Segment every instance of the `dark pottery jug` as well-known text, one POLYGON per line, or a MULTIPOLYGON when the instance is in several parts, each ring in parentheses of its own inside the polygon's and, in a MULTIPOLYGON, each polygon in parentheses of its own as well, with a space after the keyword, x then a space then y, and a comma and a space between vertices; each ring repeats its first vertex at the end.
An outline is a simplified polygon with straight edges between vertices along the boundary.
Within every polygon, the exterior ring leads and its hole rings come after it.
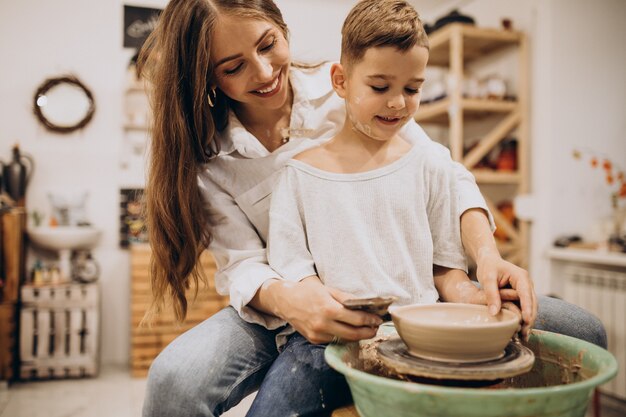
POLYGON ((32 157, 20 153, 19 146, 15 145, 13 148, 13 160, 9 163, 5 164, 3 168, 3 177, 4 189, 9 196, 14 200, 19 207, 25 207, 25 202, 26 188, 32 175, 34 168, 34 162, 32 157))

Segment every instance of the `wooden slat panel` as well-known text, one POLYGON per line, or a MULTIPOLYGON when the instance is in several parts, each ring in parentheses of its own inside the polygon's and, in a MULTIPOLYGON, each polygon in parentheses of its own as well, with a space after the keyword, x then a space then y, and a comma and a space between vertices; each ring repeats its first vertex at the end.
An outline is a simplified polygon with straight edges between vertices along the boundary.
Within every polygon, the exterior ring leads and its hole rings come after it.
POLYGON ((53 309, 54 323, 54 349, 53 356, 58 359, 64 357, 66 354, 66 345, 67 323, 67 313, 65 309, 53 309))
POLYGON ((96 374, 98 365, 99 313, 99 289, 97 284, 70 284, 66 285, 33 287, 25 285, 22 289, 22 297, 25 301, 21 314, 21 322, 20 339, 22 344, 20 374, 24 379, 35 378, 50 378, 78 377, 96 374))
POLYGON ((130 299, 131 323, 131 376, 136 377, 145 377, 154 358, 174 339, 228 305, 228 297, 221 296, 215 292, 214 275, 216 268, 212 255, 208 252, 203 253, 200 259, 200 264, 206 275, 208 281, 206 286, 201 283, 197 295, 193 288, 187 291, 187 295, 189 302, 187 317, 183 323, 177 323, 171 306, 165 308, 163 312, 156 317, 150 326, 138 327, 152 301, 150 277, 150 259, 151 253, 148 245, 137 245, 131 247, 131 295, 130 299))
POLYGON ((34 330, 35 326, 34 321, 34 308, 22 308, 20 312, 21 325, 20 340, 20 356, 22 361, 29 361, 33 359, 33 352, 34 330))
POLYGON ((50 333, 50 311, 46 309, 44 310, 38 310, 37 313, 36 325, 37 327, 36 333, 37 337, 36 352, 36 359, 45 359, 50 357, 49 353, 50 345, 49 347, 50 333))
POLYGON ((81 336, 83 328, 83 311, 79 309, 70 309, 69 332, 69 352, 70 356, 77 356, 81 354, 80 346, 81 344, 81 336))

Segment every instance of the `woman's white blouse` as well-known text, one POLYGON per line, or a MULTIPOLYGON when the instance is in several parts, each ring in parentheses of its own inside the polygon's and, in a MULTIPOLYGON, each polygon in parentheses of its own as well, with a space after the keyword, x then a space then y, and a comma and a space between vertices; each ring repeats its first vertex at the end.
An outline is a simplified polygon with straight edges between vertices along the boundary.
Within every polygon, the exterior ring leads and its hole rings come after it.
MULTIPOLYGON (((211 216, 213 239, 209 248, 215 258, 218 270, 214 276, 218 293, 230 296, 230 302, 244 320, 273 329, 286 324, 282 319, 260 313, 247 305, 264 282, 270 279, 282 279, 268 264, 266 254, 270 197, 278 172, 293 156, 330 138, 340 129, 345 119, 344 101, 335 94, 330 84, 330 63, 314 69, 291 68, 290 81, 294 92, 290 129, 299 133, 286 144, 270 153, 239 121, 232 111, 230 115, 228 128, 218 137, 221 147, 219 155, 206 164, 198 179, 200 188, 206 202, 206 207, 211 216)), ((449 160, 454 166, 458 184, 460 214, 471 208, 488 209, 472 175, 460 164, 449 160)), ((415 122, 410 122, 401 133, 404 138, 412 142, 425 142, 449 158, 448 149, 430 139, 415 122)), ((489 212, 489 218, 493 229, 494 223, 489 212)))

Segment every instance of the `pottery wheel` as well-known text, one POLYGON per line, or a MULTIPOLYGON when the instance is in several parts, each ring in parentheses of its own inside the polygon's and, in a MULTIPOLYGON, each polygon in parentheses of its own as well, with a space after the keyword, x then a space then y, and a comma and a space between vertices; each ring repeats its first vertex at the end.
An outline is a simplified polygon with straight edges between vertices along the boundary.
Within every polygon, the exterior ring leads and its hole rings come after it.
POLYGON ((494 380, 512 377, 530 371, 534 363, 534 353, 528 348, 517 342, 510 342, 506 347, 503 357, 489 361, 456 363, 452 362, 439 362, 410 355, 404 342, 399 337, 380 342, 377 351, 379 359, 389 368, 400 374, 437 379, 460 380, 494 380))

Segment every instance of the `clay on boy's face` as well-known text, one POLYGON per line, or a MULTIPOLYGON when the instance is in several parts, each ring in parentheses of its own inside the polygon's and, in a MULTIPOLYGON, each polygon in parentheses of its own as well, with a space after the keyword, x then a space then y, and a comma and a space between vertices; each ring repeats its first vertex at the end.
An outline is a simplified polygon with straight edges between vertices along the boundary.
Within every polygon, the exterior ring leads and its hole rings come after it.
POLYGON ((269 21, 225 15, 219 16, 211 38, 211 58, 216 65, 215 70, 215 76, 219 89, 232 99, 243 104, 268 109, 280 108, 287 101, 289 88, 288 79, 290 60, 289 45, 280 29, 269 21))
POLYGON ((351 66, 349 71, 346 75, 346 104, 348 117, 354 129, 376 140, 388 140, 394 137, 400 130, 415 114, 419 106, 421 87, 424 81, 425 70, 429 54, 427 48, 416 46, 406 51, 401 51, 392 46, 369 48, 362 59, 351 66))

